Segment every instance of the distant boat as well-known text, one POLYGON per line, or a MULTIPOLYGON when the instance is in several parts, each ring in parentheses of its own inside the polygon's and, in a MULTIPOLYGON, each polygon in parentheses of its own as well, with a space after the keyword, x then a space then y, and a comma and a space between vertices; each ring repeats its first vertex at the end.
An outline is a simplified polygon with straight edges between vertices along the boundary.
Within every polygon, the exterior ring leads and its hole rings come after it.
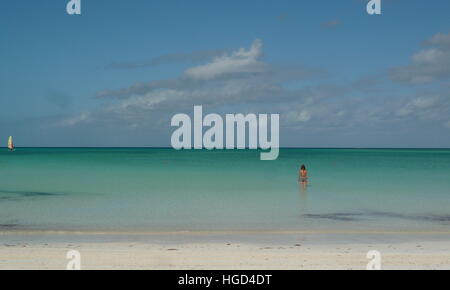
POLYGON ((14 151, 15 148, 14 145, 12 136, 10 136, 8 140, 8 148, 10 151, 14 151))

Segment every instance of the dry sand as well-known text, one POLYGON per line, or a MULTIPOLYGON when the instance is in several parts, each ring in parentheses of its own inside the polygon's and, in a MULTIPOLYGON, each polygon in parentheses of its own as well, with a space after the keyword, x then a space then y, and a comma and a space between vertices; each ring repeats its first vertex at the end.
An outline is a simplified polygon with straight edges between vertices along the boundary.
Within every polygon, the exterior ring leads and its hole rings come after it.
POLYGON ((280 241, 257 236, 249 238, 231 238, 227 235, 209 239, 207 234, 194 238, 185 234, 177 243, 178 235, 170 235, 171 238, 152 237, 140 238, 126 236, 121 238, 101 239, 87 235, 66 235, 62 237, 42 235, 19 235, 0 233, 0 269, 65 269, 68 262, 66 255, 69 250, 76 250, 81 253, 81 269, 237 269, 256 269, 260 270, 271 269, 350 269, 365 270, 369 260, 366 256, 368 251, 375 250, 380 251, 382 269, 450 269, 450 244, 447 237, 421 243, 416 239, 398 240, 394 243, 390 242, 391 238, 374 239, 374 238, 359 239, 354 236, 335 239, 325 236, 318 238, 302 235, 294 235, 280 241), (344 240, 357 240, 358 242, 349 243, 344 240))

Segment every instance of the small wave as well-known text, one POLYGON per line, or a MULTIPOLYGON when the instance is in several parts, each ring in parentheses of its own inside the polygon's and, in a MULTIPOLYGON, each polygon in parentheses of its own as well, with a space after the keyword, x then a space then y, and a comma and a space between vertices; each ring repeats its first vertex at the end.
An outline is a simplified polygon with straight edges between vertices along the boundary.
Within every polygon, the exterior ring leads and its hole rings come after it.
POLYGON ((18 191, 4 190, 0 190, 0 193, 3 194, 15 195, 19 195, 27 197, 40 196, 54 196, 59 195, 61 194, 49 192, 45 192, 27 191, 18 191))
POLYGON ((447 224, 450 222, 450 214, 436 215, 438 214, 405 214, 392 212, 374 211, 370 211, 363 213, 359 212, 351 213, 336 213, 314 214, 306 214, 302 216, 306 218, 317 219, 327 219, 339 221, 357 221, 362 220, 366 218, 380 217, 384 217, 396 219, 401 219, 418 221, 422 221, 437 222, 447 224))
POLYGON ((342 221, 354 221, 361 220, 361 219, 356 217, 361 216, 361 214, 357 213, 333 213, 329 214, 308 214, 302 215, 307 218, 320 219, 326 219, 342 221))
POLYGON ((17 224, 0 224, 0 229, 12 229, 17 228, 20 226, 17 224))
POLYGON ((394 218, 413 220, 425 221, 440 222, 450 222, 450 215, 446 214, 442 215, 430 214, 429 215, 425 214, 404 214, 389 212, 380 212, 376 211, 369 213, 373 216, 378 216, 394 218))

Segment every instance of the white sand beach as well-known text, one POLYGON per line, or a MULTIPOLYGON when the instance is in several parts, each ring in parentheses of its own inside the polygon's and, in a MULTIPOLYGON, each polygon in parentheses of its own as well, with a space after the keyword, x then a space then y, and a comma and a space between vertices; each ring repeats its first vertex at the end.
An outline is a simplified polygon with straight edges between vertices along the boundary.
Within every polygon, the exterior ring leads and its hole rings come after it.
POLYGON ((274 241, 266 242, 264 236, 253 236, 252 241, 248 239, 229 239, 234 241, 226 242, 225 236, 211 240, 204 234, 194 237, 183 233, 180 237, 176 235, 160 236, 146 236, 145 239, 125 237, 111 241, 107 239, 75 234, 76 240, 91 240, 95 242, 62 242, 66 239, 70 240, 70 235, 49 238, 45 236, 30 238, 35 242, 27 243, 23 236, 12 235, 9 233, 0 235, 8 241, 2 241, 0 248, 0 269, 65 269, 68 262, 66 255, 69 250, 76 250, 81 253, 81 269, 174 269, 215 269, 224 270, 253 269, 257 270, 282 269, 290 269, 294 270, 313 269, 365 270, 369 260, 367 256, 368 251, 376 250, 380 252, 382 269, 450 269, 450 246, 446 240, 448 236, 440 237, 433 241, 419 242, 409 236, 405 241, 395 238, 396 242, 389 242, 390 238, 376 239, 372 242, 368 242, 372 237, 358 238, 347 236, 349 240, 359 240, 359 242, 347 243, 343 237, 336 239, 327 235, 292 239, 292 243, 274 241), (179 238, 181 242, 173 242, 179 238), (261 237, 261 242, 256 241, 261 237))

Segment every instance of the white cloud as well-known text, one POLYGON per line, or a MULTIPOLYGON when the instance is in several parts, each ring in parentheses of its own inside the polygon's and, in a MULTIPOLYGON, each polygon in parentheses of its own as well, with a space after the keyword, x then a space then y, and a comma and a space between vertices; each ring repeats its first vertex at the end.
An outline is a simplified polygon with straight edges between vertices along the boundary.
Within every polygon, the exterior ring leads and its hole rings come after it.
POLYGON ((409 102, 403 107, 398 110, 398 115, 401 116, 406 116, 417 113, 421 110, 425 110, 432 107, 436 104, 437 100, 437 97, 419 97, 414 99, 409 102))
POLYGON ((224 55, 216 58, 210 63, 188 69, 184 73, 186 77, 196 80, 211 80, 226 75, 238 73, 255 73, 267 71, 267 65, 257 59, 262 56, 262 40, 256 39, 249 50, 242 48, 230 55, 224 55))
POLYGON ((450 101, 446 97, 435 95, 437 96, 432 96, 418 97, 411 100, 407 102, 402 106, 397 109, 396 114, 399 117, 404 118, 426 120, 447 120, 450 116, 450 101))
POLYGON ((438 98, 436 97, 420 97, 415 99, 410 103, 415 107, 420 109, 424 109, 429 108, 435 105, 438 98))
POLYGON ((74 126, 80 123, 90 121, 90 113, 88 112, 83 112, 79 114, 75 116, 74 116, 64 119, 57 124, 57 125, 62 126, 74 126))
POLYGON ((182 92, 175 90, 163 90, 165 91, 150 92, 145 95, 141 96, 134 96, 126 99, 121 102, 117 105, 112 106, 111 109, 124 110, 134 107, 138 107, 144 110, 150 110, 154 109, 157 105, 162 103, 170 99, 175 99, 180 97, 183 95, 182 92))
POLYGON ((450 78, 450 34, 445 34, 439 33, 434 36, 425 42, 425 45, 433 47, 424 49, 414 54, 411 60, 411 64, 404 66, 395 67, 391 69, 391 77, 393 80, 415 84, 422 84, 450 78))
POLYGON ((149 92, 143 95, 135 95, 122 99, 117 103, 110 105, 106 110, 117 115, 122 119, 142 118, 145 112, 149 113, 160 110, 166 111, 183 110, 197 104, 212 106, 217 106, 234 104, 255 103, 263 103, 267 100, 271 99, 275 96, 281 96, 285 93, 279 87, 274 84, 268 83, 263 83, 259 80, 246 79, 242 80, 238 79, 233 79, 217 83, 200 85, 194 88, 172 89, 163 89, 149 92))
POLYGON ((429 45, 434 45, 446 47, 450 47, 450 34, 438 33, 428 40, 425 43, 429 45))
POLYGON ((306 122, 310 120, 312 116, 311 117, 311 113, 305 110, 303 110, 299 112, 297 111, 292 111, 287 113, 287 117, 288 121, 295 123, 302 122, 306 122))
POLYGON ((414 54, 412 58, 415 63, 419 64, 424 63, 422 64, 433 63, 437 61, 438 61, 445 56, 444 52, 438 49, 435 48, 429 49, 421 51, 415 54, 414 54))

